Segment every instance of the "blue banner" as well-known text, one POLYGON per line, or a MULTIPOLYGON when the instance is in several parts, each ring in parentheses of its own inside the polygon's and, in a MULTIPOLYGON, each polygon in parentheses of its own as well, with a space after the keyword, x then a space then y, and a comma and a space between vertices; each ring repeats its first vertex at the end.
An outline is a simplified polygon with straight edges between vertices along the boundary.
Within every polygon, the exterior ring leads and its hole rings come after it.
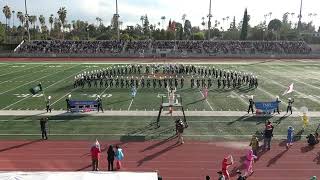
POLYGON ((272 102, 255 102, 255 108, 258 110, 262 110, 260 111, 266 112, 271 111, 277 108, 278 106, 278 102, 276 101, 272 102))

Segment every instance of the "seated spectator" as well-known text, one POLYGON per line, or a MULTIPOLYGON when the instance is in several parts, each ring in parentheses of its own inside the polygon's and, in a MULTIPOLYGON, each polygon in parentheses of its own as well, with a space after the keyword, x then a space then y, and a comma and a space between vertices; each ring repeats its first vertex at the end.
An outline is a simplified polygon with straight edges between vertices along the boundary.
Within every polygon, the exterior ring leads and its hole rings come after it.
POLYGON ((310 134, 306 137, 307 139, 308 144, 309 146, 313 146, 319 143, 318 137, 318 133, 317 132, 314 134, 310 134))

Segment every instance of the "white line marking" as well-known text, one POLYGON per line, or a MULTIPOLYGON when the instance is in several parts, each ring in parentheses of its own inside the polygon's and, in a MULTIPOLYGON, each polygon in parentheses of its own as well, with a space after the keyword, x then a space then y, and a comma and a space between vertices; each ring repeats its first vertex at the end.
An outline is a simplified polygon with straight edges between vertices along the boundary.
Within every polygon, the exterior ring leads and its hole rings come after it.
POLYGON ((128 110, 129 111, 133 102, 134 98, 133 97, 129 105, 128 110))
MULTIPOLYGON (((1 109, 4 110, 16 104, 29 98, 33 96, 28 96, 24 98, 9 105, 1 109)), ((44 90, 45 90, 63 81, 66 79, 71 78, 69 77, 75 76, 73 75, 77 73, 73 73, 73 74, 63 79, 60 79, 62 80, 55 82, 57 83, 52 84, 49 86, 43 89, 44 90)), ((50 75, 52 75, 57 73, 61 71, 59 71, 57 72, 50 75)), ((67 68, 70 69, 74 67, 76 66, 72 66, 71 68, 67 68)))
POLYGON ((24 71, 34 68, 41 66, 42 65, 37 65, 39 66, 35 66, 28 68, 17 71, 9 72, 11 73, 1 74, 0 77, 3 76, 11 74, 16 73, 23 71, 24 71))
MULTIPOLYGON (((0 84, 2 84, 8 82, 13 82, 11 81, 19 78, 22 78, 26 76, 28 76, 32 74, 42 72, 43 70, 42 71, 30 73, 20 76, 18 76, 15 78, 1 82, 0 84)), ((24 82, 22 81, 13 81, 16 82, 24 82)))
POLYGON ((238 99, 246 105, 248 106, 250 104, 248 102, 244 100, 241 96, 236 93, 237 92, 232 91, 231 93, 235 95, 238 99))
POLYGON ((30 81, 26 83, 21 85, 9 90, 5 91, 1 93, 0 94, 1 95, 14 90, 26 85, 36 81, 38 81, 49 76, 53 76, 51 75, 56 74, 62 71, 65 71, 73 68, 79 65, 75 65, 71 67, 66 69, 61 70, 51 74, 49 74, 40 78, 36 79, 32 81, 30 81))
MULTIPOLYGON (((214 111, 213 107, 212 107, 207 99, 205 99, 205 100, 210 108, 212 110, 210 111, 214 111)), ((204 95, 201 91, 200 89, 199 91, 201 94, 204 99, 204 95)))

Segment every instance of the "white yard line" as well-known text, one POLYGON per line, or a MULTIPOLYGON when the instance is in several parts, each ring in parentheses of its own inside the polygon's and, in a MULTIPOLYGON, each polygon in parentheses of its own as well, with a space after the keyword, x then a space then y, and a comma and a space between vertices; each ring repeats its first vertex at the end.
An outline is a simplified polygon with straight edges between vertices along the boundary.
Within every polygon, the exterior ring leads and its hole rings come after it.
POLYGON ((30 73, 22 75, 23 76, 18 76, 15 78, 4 81, 0 83, 1 84, 8 82, 11 82, 13 80, 25 77, 26 76, 28 76, 35 73, 39 73, 44 71, 45 70, 40 70, 42 71, 30 73))
MULTIPOLYGON (((1 109, 4 110, 14 105, 27 99, 31 97, 32 96, 28 96, 15 102, 1 109)), ((53 84, 52 84, 49 86, 44 88, 43 90, 45 90, 63 81, 73 76, 75 76, 73 75, 77 73, 73 73, 73 74, 65 78, 58 81, 53 84)), ((76 66, 71 66, 74 67, 76 66)), ((55 72, 54 74, 56 74, 55 72)))
POLYGON ((33 82, 38 81, 45 78, 49 76, 53 76, 51 75, 56 74, 62 71, 65 71, 73 68, 79 65, 75 65, 69 68, 65 69, 49 74, 45 76, 43 76, 40 78, 36 79, 32 81, 30 81, 26 83, 21 85, 9 90, 5 91, 1 93, 0 94, 1 95, 6 93, 17 89, 33 82))
POLYGON ((248 102, 244 100, 241 96, 236 93, 237 92, 232 91, 231 93, 237 97, 242 103, 248 106, 250 104, 248 102))
POLYGON ((79 88, 75 88, 73 89, 69 92, 61 97, 57 100, 52 103, 51 106, 52 106, 58 102, 62 99, 70 94, 74 91, 78 89, 79 88))
MULTIPOLYGON (((210 108, 212 112, 213 111, 215 110, 213 108, 207 99, 205 99, 205 100, 210 108)), ((200 89, 199 91, 201 94, 204 99, 204 95, 201 91, 200 89)))
POLYGON ((41 63, 40 65, 31 67, 29 68, 24 69, 26 68, 24 68, 18 71, 14 71, 9 73, 3 74, 0 75, 0 77, 3 76, 11 74, 16 73, 23 71, 24 71, 34 68, 41 66, 41 63))
POLYGON ((128 110, 129 111, 133 102, 134 98, 133 97, 129 105, 128 110))

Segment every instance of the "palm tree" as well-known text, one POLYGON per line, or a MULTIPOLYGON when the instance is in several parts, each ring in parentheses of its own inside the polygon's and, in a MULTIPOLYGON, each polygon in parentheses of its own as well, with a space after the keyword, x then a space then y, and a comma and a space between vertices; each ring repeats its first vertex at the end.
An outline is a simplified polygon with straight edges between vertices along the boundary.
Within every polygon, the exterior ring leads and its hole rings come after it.
POLYGON ((25 21, 25 17, 21 11, 20 11, 18 12, 17 13, 17 18, 18 18, 20 22, 20 26, 24 26, 23 25, 25 21))
POLYGON ((8 19, 12 18, 11 17, 11 11, 9 6, 7 5, 3 7, 3 12, 5 16, 6 20, 6 30, 8 26, 8 19))
POLYGON ((141 15, 140 20, 142 24, 141 28, 142 27, 143 27, 145 16, 142 16, 141 15))
POLYGON ((50 32, 52 30, 52 26, 54 22, 54 15, 52 13, 49 18, 50 28, 50 32))
POLYGON ((186 18, 187 15, 185 14, 183 14, 182 17, 183 24, 185 24, 186 18))
POLYGON ((100 27, 102 24, 102 19, 98 17, 96 17, 97 25, 98 23, 100 27))
POLYGON ((62 28, 62 32, 63 38, 64 40, 64 26, 66 22, 67 9, 66 11, 65 7, 61 7, 57 13, 58 13, 59 19, 61 23, 62 28))
POLYGON ((34 29, 35 29, 37 18, 35 15, 29 16, 29 19, 28 19, 31 25, 34 25, 34 29))
POLYGON ((164 25, 166 18, 167 17, 163 16, 161 17, 162 23, 163 28, 164 30, 164 25))
POLYGON ((14 23, 15 11, 13 9, 12 14, 13 19, 13 23, 12 27, 14 27, 14 23))
POLYGON ((206 26, 205 21, 205 17, 202 17, 202 21, 201 25, 203 26, 203 29, 205 29, 205 24, 206 26))
POLYGON ((39 16, 39 21, 42 26, 45 25, 45 17, 42 15, 39 16))

